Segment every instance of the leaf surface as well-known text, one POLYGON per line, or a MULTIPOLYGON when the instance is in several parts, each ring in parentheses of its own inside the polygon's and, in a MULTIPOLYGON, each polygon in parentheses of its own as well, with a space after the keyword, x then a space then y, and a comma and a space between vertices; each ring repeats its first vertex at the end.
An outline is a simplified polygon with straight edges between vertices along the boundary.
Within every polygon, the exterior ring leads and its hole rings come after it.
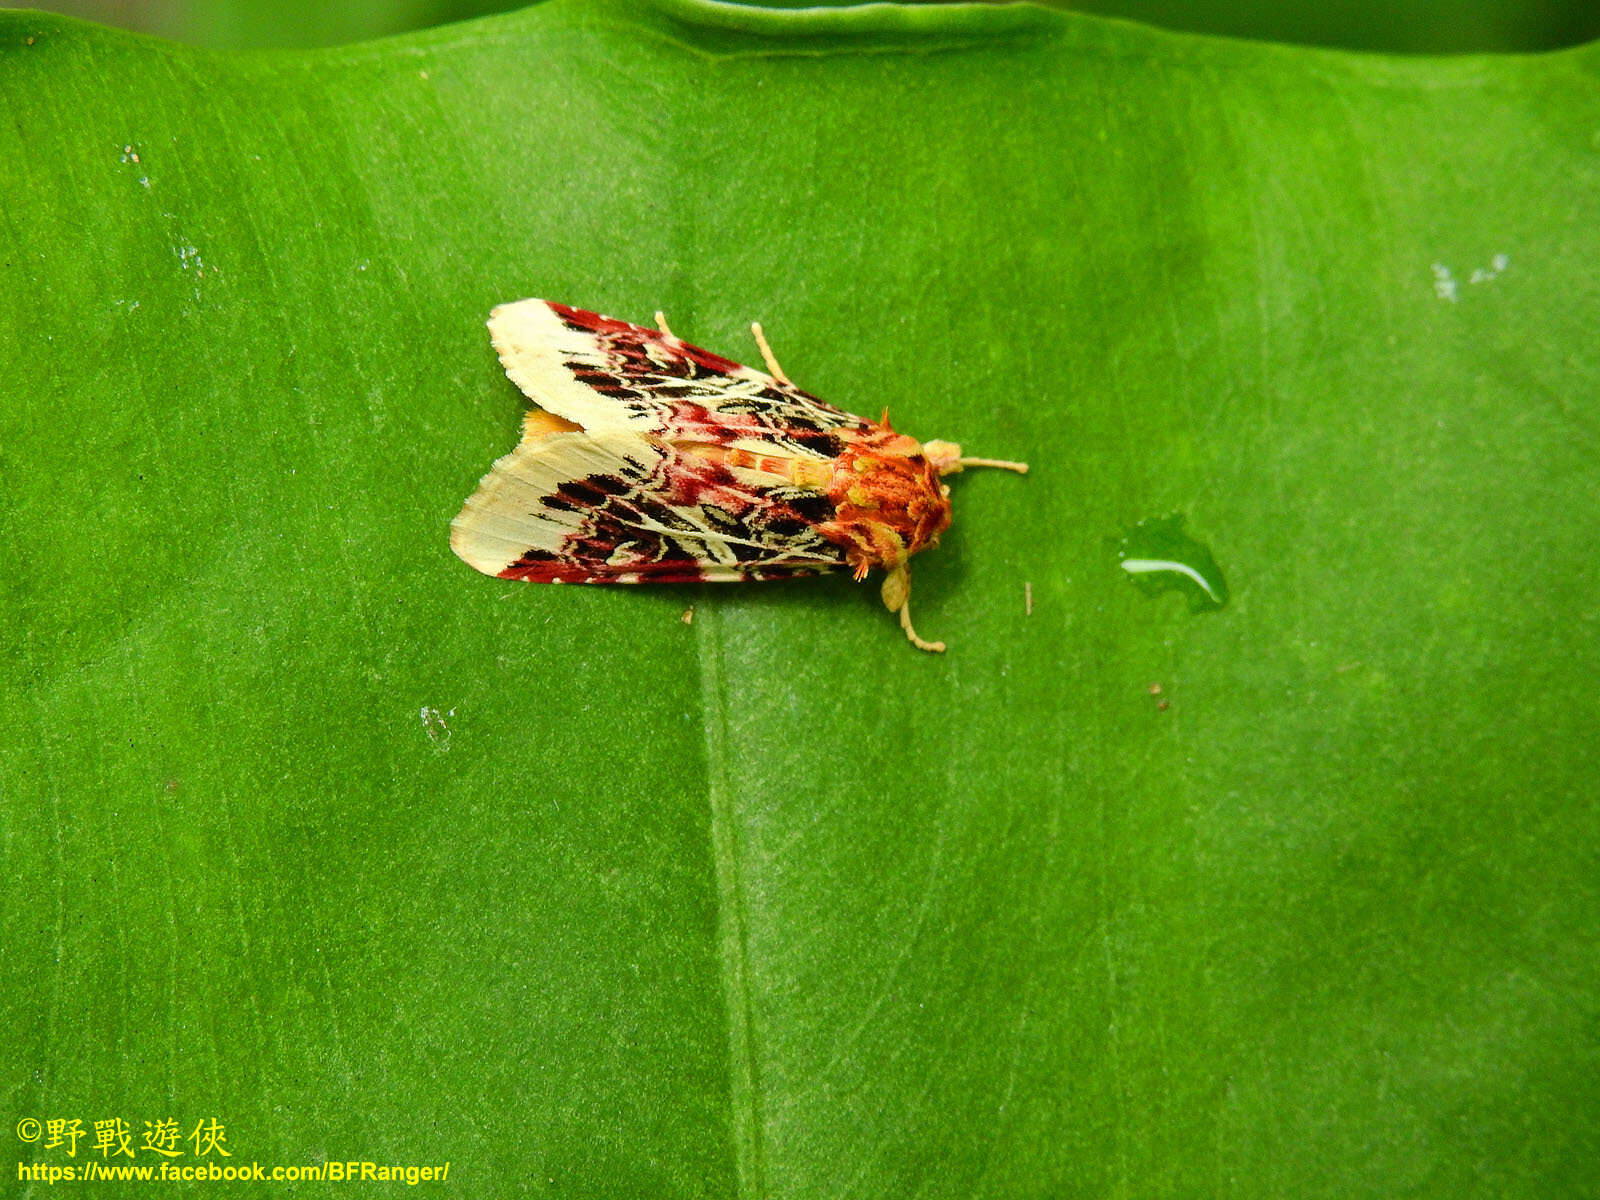
MULTIPOLYGON (((1189 38, 1042 9, 976 7, 783 13, 696 2, 554 1, 504 17, 332 51, 219 56, 33 14, 0 13, 0 272, 3 654, 3 1057, 10 1118, 101 1120, 223 1122, 235 1162, 439 1164, 472 1196, 1585 1195, 1597 1162, 1595 680, 1598 673, 1600 100, 1594 48, 1546 56, 1409 61, 1189 38), (486 343, 490 307, 540 295, 644 321, 659 307, 691 342, 746 360, 756 318, 801 386, 914 433, 1034 464, 1026 479, 982 471, 953 479, 956 526, 914 569, 917 624, 950 654, 914 653, 874 596, 846 579, 661 591, 528 586, 478 577, 448 553, 447 521, 516 431, 523 406, 486 343), (1231 598, 1216 612, 1134 588, 1117 556, 1128 531, 1176 513, 1215 559, 1231 598)), ((18 1145, 29 1163, 100 1158, 80 1149, 18 1145)))

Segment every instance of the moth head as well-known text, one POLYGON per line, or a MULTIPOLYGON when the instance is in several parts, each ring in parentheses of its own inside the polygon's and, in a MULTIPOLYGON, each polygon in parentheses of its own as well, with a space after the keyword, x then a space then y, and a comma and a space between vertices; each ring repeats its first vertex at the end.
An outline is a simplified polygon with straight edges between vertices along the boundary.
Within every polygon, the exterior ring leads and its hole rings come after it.
POLYGON ((939 475, 961 471, 961 449, 959 445, 944 441, 934 440, 923 445, 923 454, 939 475))

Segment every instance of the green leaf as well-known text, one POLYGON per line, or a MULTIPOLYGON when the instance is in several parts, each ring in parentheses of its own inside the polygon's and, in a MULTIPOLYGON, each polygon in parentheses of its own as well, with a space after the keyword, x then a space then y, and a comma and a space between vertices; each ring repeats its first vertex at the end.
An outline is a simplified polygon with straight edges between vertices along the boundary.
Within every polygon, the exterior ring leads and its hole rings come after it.
MULTIPOLYGON (((1321 0, 1315 4, 1285 4, 1280 0, 1074 0, 1070 8, 1198 32, 1379 50, 1442 53, 1543 50, 1580 43, 1600 36, 1600 11, 1588 0, 1410 0, 1398 5, 1388 0, 1321 0)), ((207 45, 246 46, 322 45, 384 35, 517 7, 517 0, 273 0, 164 0, 158 4, 129 5, 128 0, 52 0, 51 7, 77 15, 207 45)), ((759 0, 770 8, 812 8, 814 0, 759 0)), ((838 7, 871 0, 834 0, 838 7)))
POLYGON ((1407 0, 1402 5, 1380 0, 1323 0, 1314 4, 1286 4, 1278 0, 1080 0, 1073 8, 1174 28, 1214 34, 1396 52, 1465 53, 1498 50, 1542 50, 1574 45, 1600 36, 1600 12, 1593 4, 1563 0, 1407 0))
POLYGON ((1598 53, 1411 62, 1196 39, 1026 7, 771 13, 703 2, 550 2, 512 16, 328 52, 220 56, 27 13, 0 16, 3 544, 1 1043, 9 1121, 82 1120, 78 1151, 19 1140, 20 1163, 82 1165, 99 1121, 125 1120, 142 1166, 144 1122, 223 1123, 234 1163, 452 1164, 447 1185, 469 1196, 1565 1196, 1591 1193, 1599 1151, 1594 688, 1600 665, 1598 53), (646 320, 659 306, 691 341, 746 359, 756 318, 797 380, 841 405, 1035 469, 954 479, 955 528, 914 570, 918 626, 951 652, 917 654, 866 588, 842 578, 722 589, 525 587, 477 576, 448 552, 447 523, 493 458, 513 445, 522 408, 482 330, 492 304, 533 294, 646 320), (1224 608, 1141 591, 1118 559, 1131 531, 1174 519, 1227 580, 1224 608))

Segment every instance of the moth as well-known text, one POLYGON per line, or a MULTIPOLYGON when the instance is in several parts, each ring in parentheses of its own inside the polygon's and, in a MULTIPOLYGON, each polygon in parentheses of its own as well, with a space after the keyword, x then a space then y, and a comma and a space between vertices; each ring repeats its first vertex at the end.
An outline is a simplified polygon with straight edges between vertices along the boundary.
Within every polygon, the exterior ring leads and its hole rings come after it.
POLYGON ((551 301, 528 299, 495 307, 488 321, 491 341, 509 377, 538 407, 526 413, 520 445, 495 462, 451 524, 451 547, 472 568, 499 578, 556 583, 670 583, 766 580, 849 568, 859 582, 875 567, 885 570, 881 598, 917 648, 942 653, 945 644, 921 639, 911 622, 909 558, 937 542, 952 520, 946 475, 982 465, 1026 473, 1024 463, 965 457, 953 442, 920 442, 891 428, 886 410, 877 422, 837 409, 796 386, 778 364, 758 322, 750 327, 767 369, 761 372, 680 340, 657 311, 655 330, 551 301))

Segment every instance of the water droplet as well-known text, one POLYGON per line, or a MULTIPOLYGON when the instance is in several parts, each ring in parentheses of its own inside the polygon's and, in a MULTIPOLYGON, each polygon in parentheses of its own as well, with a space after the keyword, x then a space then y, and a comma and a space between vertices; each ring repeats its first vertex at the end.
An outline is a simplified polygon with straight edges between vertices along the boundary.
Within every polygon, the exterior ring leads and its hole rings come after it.
POLYGON ((1220 609, 1228 602, 1229 594, 1225 580, 1209 548, 1184 530, 1185 518, 1181 513, 1160 518, 1148 518, 1139 522, 1124 535, 1118 548, 1119 565, 1139 588, 1151 596, 1175 590, 1183 595, 1191 612, 1195 613, 1220 609))

